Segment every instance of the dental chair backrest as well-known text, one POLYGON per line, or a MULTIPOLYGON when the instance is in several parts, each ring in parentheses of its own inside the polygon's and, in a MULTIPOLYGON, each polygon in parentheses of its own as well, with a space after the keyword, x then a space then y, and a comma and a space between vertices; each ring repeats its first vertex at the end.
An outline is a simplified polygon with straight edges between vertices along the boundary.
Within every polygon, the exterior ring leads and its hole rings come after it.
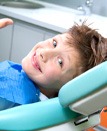
POLYGON ((72 110, 79 113, 87 116, 97 111, 102 109, 103 107, 107 105, 107 61, 91 69, 79 76, 73 80, 64 85, 61 89, 59 93, 59 100, 62 106, 65 107, 69 106, 71 110, 72 110))
MULTIPOLYGON (((105 62, 93 68, 67 83, 60 89, 59 94, 57 98, 53 98, 48 100, 35 103, 31 104, 24 105, 9 109, 1 111, 0 112, 0 130, 21 131, 33 130, 37 130, 49 128, 76 119, 77 117, 86 115, 87 116, 93 113, 97 110, 101 110, 103 107, 107 105, 107 91, 106 87, 107 83, 107 62, 105 62)), ((75 129, 75 127, 74 122, 70 122, 70 127, 72 123, 72 131, 74 126, 75 129)), ((66 130, 65 127, 64 130, 66 130)))

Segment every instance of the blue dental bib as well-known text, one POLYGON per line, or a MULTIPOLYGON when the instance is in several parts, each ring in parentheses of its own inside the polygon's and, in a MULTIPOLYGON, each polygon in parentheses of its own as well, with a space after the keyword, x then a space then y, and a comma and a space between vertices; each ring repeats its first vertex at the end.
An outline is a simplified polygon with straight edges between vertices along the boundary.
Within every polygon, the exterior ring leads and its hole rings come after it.
MULTIPOLYGON (((10 106, 9 101, 12 104, 17 104, 15 105, 20 104, 18 105, 22 104, 25 104, 37 102, 39 101, 39 96, 40 92, 38 87, 32 82, 34 81, 31 81, 23 70, 21 65, 10 61, 3 61, 5 62, 0 62, 0 106, 2 106, 8 103, 9 106, 8 107, 10 106)), ((7 106, 6 107, 7 109, 7 106)))

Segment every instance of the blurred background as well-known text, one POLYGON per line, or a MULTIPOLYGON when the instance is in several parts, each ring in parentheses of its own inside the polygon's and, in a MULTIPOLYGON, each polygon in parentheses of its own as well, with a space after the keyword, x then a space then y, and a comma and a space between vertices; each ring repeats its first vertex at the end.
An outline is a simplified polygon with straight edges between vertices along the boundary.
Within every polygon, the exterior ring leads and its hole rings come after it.
POLYGON ((3 61, 7 59, 19 63, 21 63, 22 58, 27 55, 34 45, 39 42, 45 40, 58 34, 64 32, 69 28, 73 26, 75 22, 79 24, 80 24, 85 20, 87 20, 88 24, 93 23, 92 25, 94 29, 98 29, 99 32, 106 37, 107 37, 106 24, 107 26, 107 0, 0 0, 0 18, 3 18, 8 17, 14 20, 14 24, 0 30, 0 61, 3 61))
MULTIPOLYGON (((103 16, 107 16, 107 0, 87 0, 88 1, 92 2, 92 4, 90 8, 91 8, 92 13, 98 14, 103 16)), ((40 0, 43 1, 51 3, 58 5, 59 5, 71 8, 76 9, 79 7, 77 6, 83 6, 86 2, 86 0, 68 0, 67 1, 65 0, 40 0)))

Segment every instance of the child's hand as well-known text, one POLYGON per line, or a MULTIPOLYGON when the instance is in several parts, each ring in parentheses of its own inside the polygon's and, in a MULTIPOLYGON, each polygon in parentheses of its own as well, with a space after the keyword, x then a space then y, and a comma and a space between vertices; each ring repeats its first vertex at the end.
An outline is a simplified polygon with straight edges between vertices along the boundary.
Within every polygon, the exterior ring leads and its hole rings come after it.
POLYGON ((8 25, 9 25, 13 24, 13 20, 9 18, 2 18, 4 19, 0 19, 0 28, 2 28, 8 25))

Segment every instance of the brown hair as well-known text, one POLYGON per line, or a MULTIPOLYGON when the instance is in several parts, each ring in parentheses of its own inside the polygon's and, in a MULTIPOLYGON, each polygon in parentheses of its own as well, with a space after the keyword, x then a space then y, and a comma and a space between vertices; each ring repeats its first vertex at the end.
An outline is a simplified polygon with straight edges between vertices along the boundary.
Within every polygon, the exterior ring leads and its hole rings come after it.
POLYGON ((86 23, 84 23, 81 25, 76 24, 71 28, 69 29, 67 33, 69 33, 71 37, 71 42, 72 40, 73 45, 77 50, 78 51, 79 51, 81 57, 82 63, 82 72, 84 72, 89 69, 107 60, 107 39, 102 36, 94 29, 88 28, 90 27, 84 24, 86 23))

